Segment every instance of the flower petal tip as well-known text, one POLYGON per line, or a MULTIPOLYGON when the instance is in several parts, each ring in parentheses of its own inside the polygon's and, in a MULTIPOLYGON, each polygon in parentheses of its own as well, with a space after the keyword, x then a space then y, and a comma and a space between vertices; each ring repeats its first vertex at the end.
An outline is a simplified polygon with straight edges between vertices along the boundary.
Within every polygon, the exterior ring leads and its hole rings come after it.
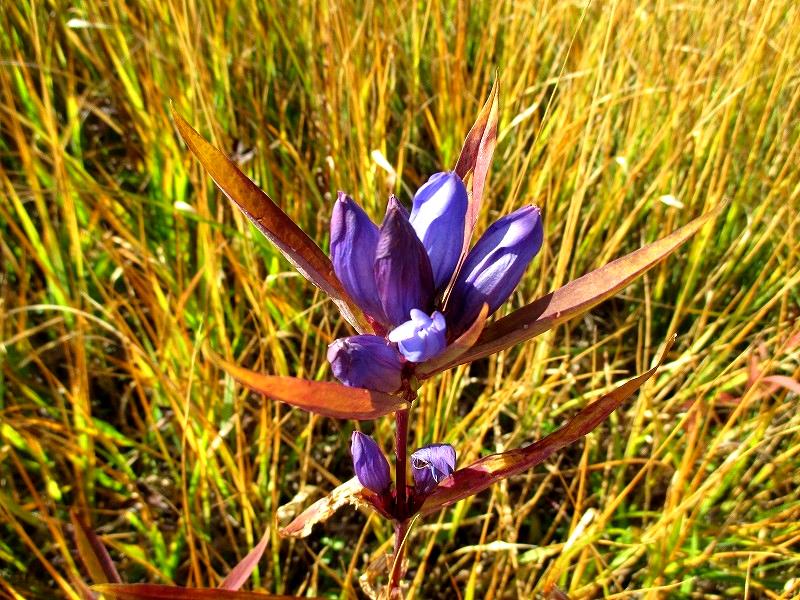
POLYGON ((458 262, 463 244, 463 238, 468 201, 467 191, 461 178, 453 172, 441 172, 433 175, 417 192, 414 197, 410 221, 417 235, 425 248, 431 263, 436 288, 439 289, 449 281, 458 262))

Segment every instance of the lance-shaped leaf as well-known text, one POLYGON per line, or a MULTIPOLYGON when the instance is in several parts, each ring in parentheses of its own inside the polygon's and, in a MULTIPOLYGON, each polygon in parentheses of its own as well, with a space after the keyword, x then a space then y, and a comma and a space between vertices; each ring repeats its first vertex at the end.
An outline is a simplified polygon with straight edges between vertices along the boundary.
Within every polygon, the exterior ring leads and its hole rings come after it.
POLYGON ((345 318, 361 333, 371 333, 372 329, 361 311, 348 295, 334 272, 331 261, 306 233, 265 193, 254 184, 226 155, 210 144, 172 108, 173 117, 178 131, 189 148, 222 191, 256 227, 266 237, 273 243, 301 274, 332 298, 345 318))
POLYGON ((761 379, 762 384, 767 384, 769 393, 772 393, 781 387, 794 393, 800 395, 800 382, 787 376, 777 375, 769 375, 771 376, 766 376, 761 379))
POLYGON ((666 344, 654 367, 642 374, 628 381, 583 409, 563 427, 527 447, 485 457, 455 472, 449 477, 441 482, 425 500, 421 509, 422 514, 429 514, 482 491, 498 481, 523 472, 544 461, 555 452, 578 440, 593 430, 603 421, 624 401, 642 386, 656 371, 669 351, 675 338, 674 336, 666 344))
POLYGON ((268 527, 258 544, 232 569, 219 586, 220 589, 236 591, 240 589, 250 576, 261 558, 267 547, 269 540, 269 529, 268 527))
POLYGON ((74 508, 70 510, 70 518, 74 531, 74 535, 79 556, 90 576, 93 583, 121 583, 121 578, 114 565, 107 550, 102 542, 92 529, 85 521, 82 515, 74 508))
POLYGON ((314 525, 324 522, 330 518, 340 508, 349 504, 361 508, 368 508, 368 504, 361 498, 364 488, 355 476, 335 488, 332 492, 311 505, 285 527, 279 530, 280 536, 302 538, 308 536, 311 532, 314 525))
POLYGON ((118 600, 309 600, 305 597, 282 595, 277 595, 266 593, 227 590, 214 588, 190 588, 157 584, 100 584, 92 587, 93 590, 102 594, 107 598, 118 600))
POLYGON ((449 364, 453 364, 457 359, 474 345, 485 327, 489 308, 488 304, 484 303, 478 316, 469 328, 463 333, 446 348, 443 353, 421 364, 416 368, 415 373, 416 377, 421 380, 425 379, 442 370, 443 366, 449 364))
POLYGON ((488 98, 466 138, 454 170, 463 180, 472 172, 472 182, 465 222, 464 251, 468 248, 474 227, 480 212, 485 181, 491 164, 493 154, 496 144, 499 114, 499 77, 496 76, 488 98))
POLYGON ((535 301, 488 325, 472 348, 441 367, 439 371, 482 358, 506 349, 516 344, 534 337, 564 322, 589 310, 601 302, 611 297, 674 252, 708 222, 719 214, 725 205, 721 205, 662 239, 645 246, 600 268, 572 281, 555 291, 535 301))
POLYGON ((343 419, 368 420, 377 418, 406 407, 407 403, 402 397, 362 388, 351 387, 332 382, 320 382, 290 377, 265 375, 231 364, 216 357, 216 362, 235 379, 247 387, 266 396, 319 415, 343 419))

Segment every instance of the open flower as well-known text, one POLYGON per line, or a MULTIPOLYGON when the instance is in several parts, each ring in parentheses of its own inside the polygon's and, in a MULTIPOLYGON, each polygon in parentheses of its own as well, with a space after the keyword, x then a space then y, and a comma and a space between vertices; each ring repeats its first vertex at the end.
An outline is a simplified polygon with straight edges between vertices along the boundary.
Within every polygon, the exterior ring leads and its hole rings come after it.
POLYGON ((335 341, 328 354, 335 376, 347 385, 385 391, 397 391, 403 366, 387 351, 386 344, 396 349, 408 366, 407 375, 413 373, 414 366, 436 357, 475 321, 485 303, 492 314, 508 299, 542 244, 543 232, 539 208, 526 206, 494 223, 464 258, 461 268, 455 273, 463 252, 468 195, 463 181, 455 172, 436 173, 415 194, 410 216, 395 197, 391 195, 382 225, 378 228, 352 198, 340 192, 334 208, 331 224, 331 257, 335 273, 350 296, 365 313, 379 335, 362 335, 335 341))
POLYGON ((436 310, 430 317, 421 310, 413 309, 410 312, 411 319, 391 331, 388 336, 389 341, 397 343, 399 350, 407 360, 418 363, 429 359, 439 354, 446 347, 446 323, 444 315, 436 310))
POLYGON ((456 452, 452 445, 439 443, 427 445, 413 452, 411 456, 411 465, 417 493, 424 494, 431 490, 455 470, 456 458, 456 452))

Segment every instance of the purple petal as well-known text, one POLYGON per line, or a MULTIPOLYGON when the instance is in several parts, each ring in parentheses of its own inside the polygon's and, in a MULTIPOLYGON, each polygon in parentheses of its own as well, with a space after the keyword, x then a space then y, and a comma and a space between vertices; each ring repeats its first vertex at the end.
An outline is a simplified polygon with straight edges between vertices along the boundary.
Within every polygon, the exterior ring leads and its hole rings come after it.
POLYGON ((489 305, 489 315, 498 309, 509 297, 519 282, 533 257, 538 253, 543 241, 543 230, 539 208, 532 206, 526 206, 500 219, 490 226, 468 255, 459 273, 450 296, 446 312, 452 335, 458 335, 475 320, 484 302, 489 305))
POLYGON ((417 363, 423 362, 441 353, 446 348, 446 322, 444 316, 436 310, 430 317, 422 311, 414 309, 410 311, 411 319, 391 331, 388 335, 389 340, 398 344, 399 350, 407 360, 417 363))
POLYGON ((412 473, 415 481, 415 486, 418 493, 426 493, 432 489, 441 481, 447 477, 454 471, 456 463, 456 451, 450 444, 430 444, 415 451, 411 456, 412 473))
POLYGON ((334 374, 344 385, 369 389, 389 393, 395 392, 401 387, 402 379, 403 360, 401 354, 385 338, 371 335, 360 335, 338 339, 328 347, 327 358, 334 374))
POLYGON ((390 468, 388 462, 377 443, 370 437, 358 431, 353 431, 351 439, 351 452, 356 476, 361 484, 366 488, 380 494, 387 493, 391 485, 390 468))
POLYGON ((448 283, 456 266, 462 250, 466 211, 468 202, 467 191, 461 178, 452 172, 434 174, 417 192, 414 198, 410 221, 418 237, 422 242, 429 257, 433 273, 435 286, 438 289, 448 283))
POLYGON ((365 313, 382 323, 387 323, 378 297, 373 270, 375 253, 379 236, 379 230, 357 203, 343 192, 339 192, 332 214, 330 250, 334 270, 346 291, 365 313))
POLYGON ((374 278, 383 311, 392 325, 396 326, 404 322, 412 309, 418 309, 428 312, 431 307, 434 295, 434 286, 431 265, 424 247, 418 238, 408 220, 407 213, 393 195, 389 202, 387 212, 379 233, 374 265, 374 278))

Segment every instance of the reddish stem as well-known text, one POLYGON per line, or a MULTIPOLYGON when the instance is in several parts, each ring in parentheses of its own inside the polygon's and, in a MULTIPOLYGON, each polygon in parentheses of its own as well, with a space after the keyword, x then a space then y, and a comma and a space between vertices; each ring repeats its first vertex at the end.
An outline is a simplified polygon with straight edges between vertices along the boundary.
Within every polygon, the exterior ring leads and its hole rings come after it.
POLYGON ((406 512, 407 490, 406 478, 407 464, 407 448, 409 409, 403 409, 395 412, 396 420, 396 438, 395 443, 396 465, 396 499, 397 509, 396 513, 401 519, 405 519, 406 512))
MULTIPOLYGON (((395 443, 396 465, 396 513, 398 519, 394 521, 395 531, 395 537, 393 566, 389 582, 390 598, 403 598, 400 584, 403 574, 403 561, 404 547, 403 542, 408 530, 407 507, 407 486, 406 482, 409 409, 404 409, 396 412, 396 436, 395 443)), ((408 394, 409 405, 413 400, 413 396, 408 394)))
POLYGON ((408 531, 409 522, 408 518, 401 521, 395 521, 395 535, 393 563, 393 567, 390 577, 389 588, 390 592, 389 596, 390 600, 402 599, 401 581, 403 576, 403 557, 405 549, 403 542, 408 531))

